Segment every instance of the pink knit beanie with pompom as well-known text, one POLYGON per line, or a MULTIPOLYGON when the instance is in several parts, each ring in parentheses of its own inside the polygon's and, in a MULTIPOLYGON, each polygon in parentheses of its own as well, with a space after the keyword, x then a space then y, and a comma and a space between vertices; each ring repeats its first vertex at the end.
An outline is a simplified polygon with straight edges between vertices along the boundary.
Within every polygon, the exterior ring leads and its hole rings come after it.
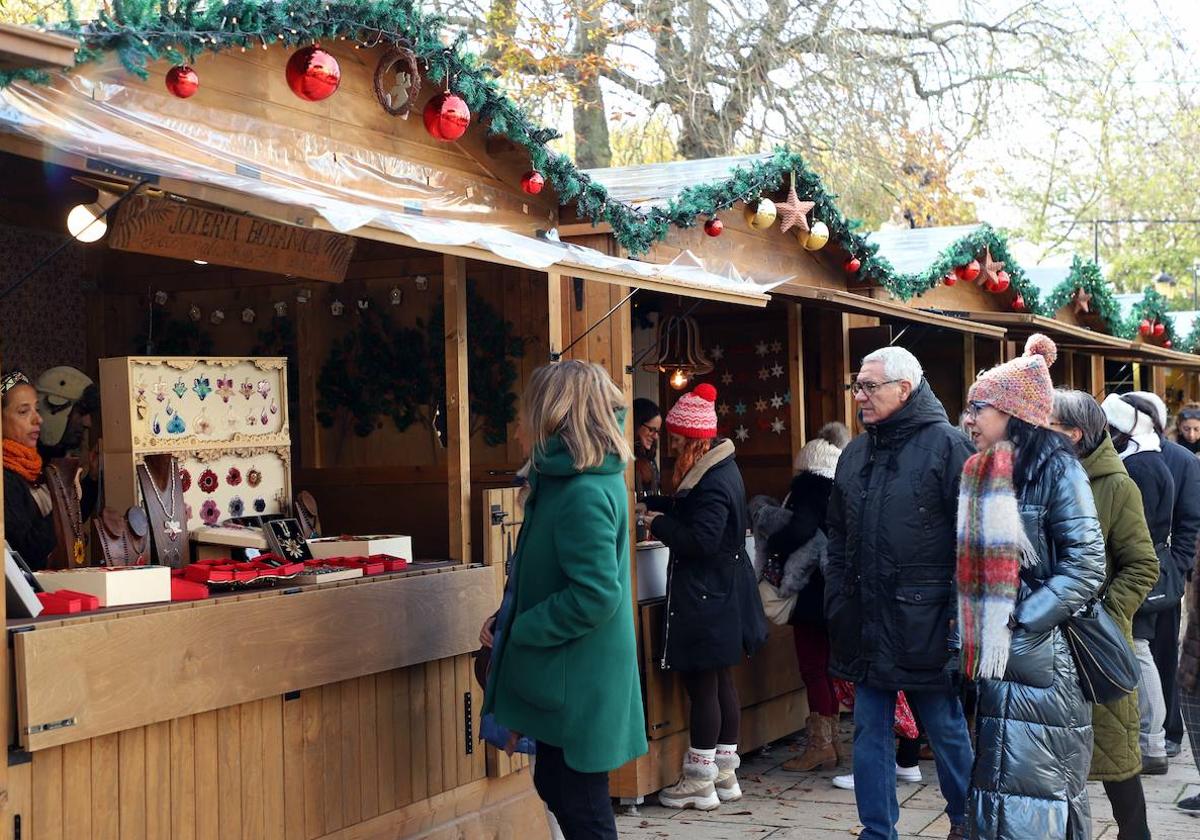
POLYGON ((665 422, 668 432, 690 439, 711 439, 717 436, 717 417, 715 407, 717 392, 714 386, 703 382, 691 392, 681 397, 666 415, 665 422))
POLYGON ((968 402, 983 402, 1003 412, 1039 427, 1048 427, 1051 421, 1054 389, 1049 370, 1057 357, 1057 347, 1050 338, 1042 334, 1033 334, 1028 339, 1022 356, 999 365, 982 374, 971 387, 968 394, 968 402))

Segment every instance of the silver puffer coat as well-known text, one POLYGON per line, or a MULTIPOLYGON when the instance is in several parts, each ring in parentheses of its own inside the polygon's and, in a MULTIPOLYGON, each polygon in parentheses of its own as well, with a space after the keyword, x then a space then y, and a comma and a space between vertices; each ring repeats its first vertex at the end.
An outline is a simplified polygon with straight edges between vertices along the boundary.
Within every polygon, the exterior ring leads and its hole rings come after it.
POLYGON ((1039 561, 1022 575, 1035 584, 1032 589, 1023 580, 1014 614, 1017 622, 1005 679, 981 682, 977 715, 977 758, 968 813, 972 837, 989 840, 1087 840, 1091 835, 1091 819, 1086 787, 1093 742, 1091 705, 1083 698, 1071 653, 1059 626, 1098 591, 1105 579, 1105 548, 1087 475, 1081 464, 1067 451, 1054 451, 1029 471, 1033 477, 1020 492, 1018 501, 1025 529, 1039 561))

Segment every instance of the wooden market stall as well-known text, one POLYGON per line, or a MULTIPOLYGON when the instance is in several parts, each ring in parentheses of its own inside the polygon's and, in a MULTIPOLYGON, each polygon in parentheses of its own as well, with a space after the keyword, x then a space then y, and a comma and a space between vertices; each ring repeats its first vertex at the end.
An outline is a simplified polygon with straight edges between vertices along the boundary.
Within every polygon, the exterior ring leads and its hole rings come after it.
MULTIPOLYGON (((509 761, 477 740, 482 693, 470 669, 481 623, 496 607, 519 520, 501 515, 523 457, 513 435, 513 399, 534 369, 580 338, 567 355, 601 362, 631 394, 629 324, 617 320, 589 332, 635 283, 647 290, 764 305, 762 291, 701 272, 678 273, 535 237, 557 219, 557 195, 523 193, 519 182, 530 165, 527 150, 473 128, 456 143, 437 142, 420 123, 385 113, 372 76, 392 55, 373 35, 366 44, 336 41, 327 48, 342 68, 338 95, 317 103, 299 100, 284 79, 292 49, 282 45, 201 55, 193 63, 203 85, 193 98, 175 98, 163 84, 171 65, 154 62, 142 81, 113 57, 43 83, 20 82, 0 91, 12 120, 0 123, 0 168, 11 187, 3 198, 5 250, 27 255, 28 277, 0 321, 7 365, 75 364, 102 385, 106 489, 113 504, 138 503, 132 472, 151 450, 191 457, 211 451, 210 429, 230 420, 228 456, 247 459, 238 476, 277 455, 283 472, 278 492, 238 500, 261 513, 290 512, 294 491, 310 491, 326 533, 405 534, 413 540, 406 570, 322 586, 233 593, 202 600, 34 619, 8 618, 9 759, 0 774, 7 801, 1 837, 361 838, 424 835, 545 836, 543 811, 523 763, 509 761), (59 232, 73 204, 116 205, 97 245, 69 248, 59 232), (261 370, 257 394, 236 388, 195 372, 234 365, 261 370), (113 377, 137 365, 157 366, 162 375, 113 377)), ((443 89, 425 84, 417 108, 443 89)))

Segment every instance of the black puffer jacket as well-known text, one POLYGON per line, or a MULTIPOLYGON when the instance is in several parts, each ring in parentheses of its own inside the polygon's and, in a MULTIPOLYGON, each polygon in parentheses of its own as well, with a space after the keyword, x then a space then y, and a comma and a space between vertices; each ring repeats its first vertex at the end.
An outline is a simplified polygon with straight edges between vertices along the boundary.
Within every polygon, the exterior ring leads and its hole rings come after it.
POLYGON ((949 423, 944 409, 924 379, 901 410, 853 440, 840 456, 828 513, 829 561, 826 579, 826 614, 832 650, 831 671, 835 676, 885 690, 949 687, 958 660, 951 655, 952 621, 957 613, 954 592, 957 500, 962 467, 973 450, 965 435, 949 423))
MULTIPOLYGON (((811 540, 818 532, 827 533, 827 511, 833 484, 832 479, 810 472, 800 472, 793 478, 785 506, 793 514, 788 526, 774 533, 767 542, 767 551, 770 556, 787 557, 811 540)), ((825 578, 819 568, 813 572, 808 584, 799 592, 789 623, 824 623, 825 578)))
POLYGON ((1186 448, 1163 437, 1162 444, 1162 454, 1172 476, 1175 488, 1175 503, 1172 516, 1171 553, 1183 578, 1190 577, 1195 562, 1197 538, 1200 533, 1200 460, 1186 448))
POLYGON ((733 443, 723 439, 695 464, 673 498, 655 497, 645 500, 648 508, 665 513, 651 521, 651 533, 670 548, 662 668, 682 671, 703 670, 734 665, 755 652, 766 640, 767 626, 751 563, 745 547, 749 520, 742 477, 735 461, 733 443))
POLYGON ((1086 783, 1093 745, 1092 707, 1083 696, 1072 655, 1060 628, 1069 616, 1098 592, 1106 577, 1105 545, 1085 468, 1069 452, 1059 449, 1030 468, 1031 480, 1018 490, 1019 511, 1025 531, 1039 562, 1021 573, 1022 580, 1013 615, 1017 623, 1004 680, 985 679, 979 683, 976 756, 968 814, 972 837, 993 840, 1031 840, 1035 838, 1086 840, 1092 835, 1086 783))
POLYGON ((1175 486, 1170 470, 1161 452, 1146 451, 1137 453, 1123 459, 1124 466, 1141 493, 1144 512, 1155 551, 1160 563, 1159 579, 1143 605, 1134 616, 1133 633, 1135 639, 1153 639, 1155 634, 1156 613, 1179 603, 1183 593, 1185 576, 1180 570, 1171 552, 1169 543, 1172 533, 1172 518, 1175 505, 1175 486))

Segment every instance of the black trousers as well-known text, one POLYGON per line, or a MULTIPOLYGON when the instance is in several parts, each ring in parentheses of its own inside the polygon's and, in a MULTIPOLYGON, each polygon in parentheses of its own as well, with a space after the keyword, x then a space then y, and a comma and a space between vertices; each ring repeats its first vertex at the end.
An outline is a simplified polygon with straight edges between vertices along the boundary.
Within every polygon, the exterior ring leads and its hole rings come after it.
POLYGON ((1147 820, 1146 807, 1141 777, 1137 775, 1127 780, 1116 782, 1103 782, 1103 786, 1112 806, 1113 814, 1118 826, 1117 840, 1152 840, 1147 820))
POLYGON ((690 703, 690 718, 689 722, 690 746, 695 749, 713 749, 719 744, 737 744, 739 735, 741 707, 731 668, 680 672, 690 703))
POLYGON ((1182 743, 1184 732, 1183 720, 1180 708, 1180 699, 1177 681, 1177 673, 1180 650, 1179 645, 1179 634, 1182 612, 1181 603, 1156 613, 1155 634, 1150 643, 1151 652, 1161 679, 1164 700, 1166 705, 1165 734, 1167 739, 1176 743, 1182 743))
POLYGON ((1186 721, 1186 726, 1193 753, 1193 759, 1196 763, 1198 769, 1200 769, 1200 689, 1196 693, 1190 694, 1186 692, 1181 692, 1181 709, 1186 721))
POLYGON ((536 747, 536 757, 534 769, 534 785, 540 797, 556 818, 566 840, 617 840, 618 836, 609 791, 609 773, 581 773, 566 765, 562 749, 539 741, 536 747))

